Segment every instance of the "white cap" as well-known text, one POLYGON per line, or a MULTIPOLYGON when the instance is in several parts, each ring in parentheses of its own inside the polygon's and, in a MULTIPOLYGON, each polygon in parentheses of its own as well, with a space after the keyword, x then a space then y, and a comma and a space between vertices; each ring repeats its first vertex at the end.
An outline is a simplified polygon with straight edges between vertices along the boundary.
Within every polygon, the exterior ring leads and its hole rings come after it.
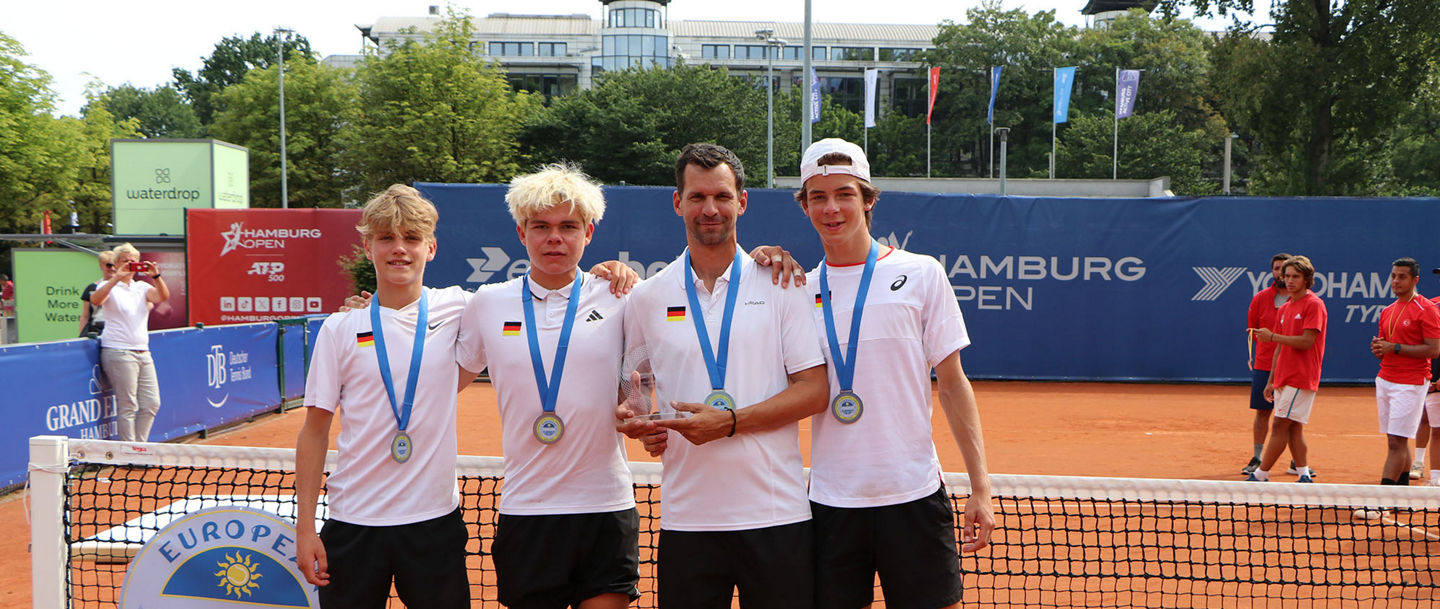
POLYGON ((870 182, 870 166, 864 152, 859 146, 839 138, 827 138, 812 143, 803 154, 801 164, 801 175, 802 185, 812 177, 819 175, 845 174, 854 176, 868 183, 870 182), (842 153, 851 159, 851 165, 818 165, 818 160, 831 153, 842 153))

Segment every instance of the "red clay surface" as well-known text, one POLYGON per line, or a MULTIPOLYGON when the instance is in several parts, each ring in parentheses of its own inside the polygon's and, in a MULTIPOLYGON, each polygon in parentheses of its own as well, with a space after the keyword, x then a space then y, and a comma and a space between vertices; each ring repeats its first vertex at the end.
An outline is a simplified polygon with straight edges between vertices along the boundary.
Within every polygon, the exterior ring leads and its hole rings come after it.
MULTIPOLYGON (((1248 387, 1234 386, 1085 383, 976 382, 991 473, 1048 475, 1235 480, 1251 453, 1248 387)), ((1322 387, 1316 400, 1316 411, 1306 429, 1312 466, 1320 472, 1322 483, 1376 484, 1385 455, 1385 441, 1377 429, 1373 387, 1322 387)), ((0 522, 7 534, 0 536, 0 607, 27 607, 31 600, 27 521, 22 491, 0 499, 0 522)), ((476 384, 461 394, 459 446, 463 454, 500 455, 500 437, 493 389, 487 384, 476 384)), ((251 446, 291 447, 304 417, 303 408, 283 414, 269 415, 193 443, 251 446)), ((935 440, 945 472, 965 470, 941 411, 936 408, 935 440)), ((650 460, 631 443, 631 459, 650 460)), ((802 443, 808 452, 808 422, 802 424, 802 443)), ((1291 481, 1277 466, 1277 480, 1291 481)))

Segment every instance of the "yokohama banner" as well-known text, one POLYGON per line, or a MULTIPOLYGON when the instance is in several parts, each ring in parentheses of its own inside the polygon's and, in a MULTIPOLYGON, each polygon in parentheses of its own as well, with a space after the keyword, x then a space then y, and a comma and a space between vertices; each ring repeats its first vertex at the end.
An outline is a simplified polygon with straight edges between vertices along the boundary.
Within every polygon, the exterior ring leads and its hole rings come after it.
POLYGON ((187 209, 186 221, 190 323, 225 324, 273 320, 335 311, 352 289, 349 277, 341 265, 341 259, 350 255, 361 241, 354 228, 361 215, 360 210, 317 209, 278 210, 270 209, 220 210, 187 209))

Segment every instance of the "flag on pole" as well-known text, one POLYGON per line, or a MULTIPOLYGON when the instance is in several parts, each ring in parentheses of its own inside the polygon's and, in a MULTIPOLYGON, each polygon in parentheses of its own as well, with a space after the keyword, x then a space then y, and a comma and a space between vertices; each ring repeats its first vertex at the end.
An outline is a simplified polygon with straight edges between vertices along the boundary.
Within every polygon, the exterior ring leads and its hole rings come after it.
POLYGON ((988 110, 987 111, 987 124, 993 125, 994 108, 1003 66, 993 66, 991 73, 991 86, 988 110))
POLYGON ((1132 117, 1138 90, 1139 70, 1119 70, 1117 80, 1116 119, 1132 117))
POLYGON ((876 104, 876 91, 878 75, 878 69, 866 69, 864 74, 865 84, 865 121, 864 126, 867 128, 872 128, 876 126, 875 108, 876 104))
POLYGON ((930 125, 938 89, 940 68, 938 67, 932 67, 929 71, 929 97, 927 113, 927 125, 930 125))
POLYGON ((1053 123, 1066 123, 1068 119, 1068 113, 1076 67, 1066 67, 1055 69, 1054 98, 1054 110, 1053 123))
POLYGON ((813 68, 810 69, 810 95, 811 117, 811 124, 816 123, 820 121, 821 103, 821 96, 820 81, 813 68))
POLYGON ((41 234, 52 234, 51 225, 51 216, 49 210, 43 210, 41 229, 41 234))

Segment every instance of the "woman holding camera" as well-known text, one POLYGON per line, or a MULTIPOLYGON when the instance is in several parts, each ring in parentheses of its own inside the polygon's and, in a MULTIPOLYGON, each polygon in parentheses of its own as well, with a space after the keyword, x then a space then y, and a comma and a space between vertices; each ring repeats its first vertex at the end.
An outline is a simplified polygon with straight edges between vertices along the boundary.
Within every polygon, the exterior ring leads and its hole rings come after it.
POLYGON ((115 273, 90 295, 91 303, 102 308, 106 323, 101 336, 101 365, 115 392, 120 441, 146 441, 160 405, 160 398, 154 366, 148 346, 148 316, 151 305, 167 301, 171 293, 154 261, 140 262, 140 252, 130 244, 126 243, 113 248, 115 273), (135 280, 137 274, 149 275, 154 284, 135 280))

